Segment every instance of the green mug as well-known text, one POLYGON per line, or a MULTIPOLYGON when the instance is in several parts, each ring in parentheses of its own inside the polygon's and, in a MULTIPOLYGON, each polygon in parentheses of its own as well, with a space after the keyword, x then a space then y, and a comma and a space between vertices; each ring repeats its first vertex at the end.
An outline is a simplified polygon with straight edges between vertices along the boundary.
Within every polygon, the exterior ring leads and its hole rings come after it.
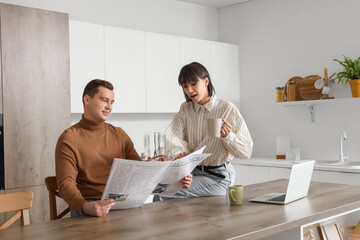
POLYGON ((243 192, 243 186, 241 185, 230 185, 228 188, 228 192, 230 204, 233 205, 240 205, 242 204, 243 192))

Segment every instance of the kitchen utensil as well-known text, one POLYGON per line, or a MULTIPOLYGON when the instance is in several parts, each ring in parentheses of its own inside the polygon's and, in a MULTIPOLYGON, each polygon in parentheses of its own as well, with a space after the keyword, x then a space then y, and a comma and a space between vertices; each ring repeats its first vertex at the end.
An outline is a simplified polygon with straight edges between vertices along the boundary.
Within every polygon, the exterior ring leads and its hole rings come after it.
POLYGON ((334 79, 329 79, 328 82, 328 86, 330 87, 334 86, 336 82, 335 81, 334 79))
POLYGON ((231 205, 240 205, 242 204, 243 192, 243 186, 241 185, 230 185, 229 187, 228 185, 228 190, 229 200, 231 205))
POLYGON ((324 77, 325 87, 327 84, 327 82, 329 78, 328 77, 328 72, 327 68, 324 68, 324 77))
POLYGON ((207 120, 208 136, 211 137, 221 137, 221 131, 222 125, 223 123, 221 118, 210 118, 208 119, 207 120))
MULTIPOLYGON (((323 82, 324 80, 324 85, 322 89, 322 95, 324 95, 320 98, 322 99, 332 99, 335 97, 329 97, 330 88, 329 85, 328 71, 327 68, 324 68, 324 77, 323 82)), ((335 75, 334 74, 336 73, 332 74, 330 78, 335 75)))
POLYGON ((331 87, 334 85, 336 84, 334 83, 336 83, 334 79, 331 78, 336 74, 336 73, 337 72, 333 73, 330 77, 328 81, 328 86, 331 87))
POLYGON ((290 78, 285 85, 284 95, 284 99, 288 100, 287 99, 287 91, 288 93, 287 87, 287 83, 290 82, 295 82, 295 101, 299 101, 302 100, 302 99, 299 92, 299 87, 300 83, 303 79, 302 77, 296 76, 291 78, 290 78))
POLYGON ((336 73, 336 72, 332 74, 329 78, 329 81, 336 73))
POLYGON ((315 81, 314 87, 317 89, 322 89, 324 86, 324 81, 321 79, 319 79, 315 81))
POLYGON ((299 89, 300 97, 305 100, 312 100, 319 99, 322 95, 322 89, 316 89, 314 85, 317 80, 323 78, 319 75, 311 75, 304 78, 303 78, 299 85, 299 89))
POLYGON ((326 94, 325 95, 329 94, 330 90, 330 87, 326 86, 325 85, 322 89, 322 94, 326 94))
POLYGON ((288 81, 287 86, 287 91, 288 89, 287 96, 288 97, 287 101, 296 101, 295 89, 296 91, 295 86, 296 82, 294 81, 288 81))

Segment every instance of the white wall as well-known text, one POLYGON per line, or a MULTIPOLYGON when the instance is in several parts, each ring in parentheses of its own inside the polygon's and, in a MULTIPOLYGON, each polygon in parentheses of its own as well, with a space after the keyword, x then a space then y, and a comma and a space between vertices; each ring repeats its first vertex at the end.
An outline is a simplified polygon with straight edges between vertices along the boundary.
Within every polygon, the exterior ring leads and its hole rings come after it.
MULTIPOLYGON (((172 0, 70 0, 0 0, 0 2, 43 9, 69 13, 69 19, 93 23, 146 31, 216 41, 218 41, 218 10, 215 8, 205 7, 193 4, 185 3, 172 0)), ((112 114, 109 119, 108 122, 116 126, 122 127, 132 139, 139 154, 144 151, 144 135, 151 134, 151 147, 152 149, 153 139, 152 131, 157 130, 163 132, 175 114, 112 114)), ((72 124, 76 123, 81 118, 81 114, 72 114, 72 124)), ((174 82, 177 86, 177 79, 173 79, 174 82)))
POLYGON ((182 36, 218 41, 218 10, 215 8, 206 7, 189 3, 180 2, 175 0, 60 0, 0 0, 0 2, 43 9, 69 13, 69 19, 87 22, 140 30, 182 36))
MULTIPOLYGON (((254 0, 245 3, 223 8, 219 11, 220 41, 239 44, 240 58, 241 99, 240 110, 246 120, 254 141, 254 147, 253 156, 276 156, 275 136, 291 136, 291 147, 297 147, 301 149, 301 153, 303 158, 330 159, 334 160, 338 158, 339 148, 340 130, 346 130, 348 137, 344 147, 353 160, 360 160, 360 104, 356 103, 316 105, 316 118, 314 123, 310 121, 310 112, 303 106, 277 106, 275 102, 276 96, 275 87, 284 86, 288 79, 294 76, 300 76, 304 77, 311 74, 319 74, 323 76, 323 68, 327 67, 330 74, 341 71, 341 67, 331 59, 340 58, 344 55, 354 58, 360 57, 360 18, 357 17, 360 9, 360 0, 254 0)), ((341 97, 351 97, 350 86, 336 85, 331 91, 330 96, 341 97)))

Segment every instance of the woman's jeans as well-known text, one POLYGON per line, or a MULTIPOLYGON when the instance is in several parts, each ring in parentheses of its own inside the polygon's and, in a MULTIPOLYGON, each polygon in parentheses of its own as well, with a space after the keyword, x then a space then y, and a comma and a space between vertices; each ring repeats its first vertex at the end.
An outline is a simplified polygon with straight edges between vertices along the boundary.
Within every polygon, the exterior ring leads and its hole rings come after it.
POLYGON ((154 195, 154 202, 159 201, 170 199, 179 198, 203 197, 206 196, 214 196, 225 195, 227 192, 228 186, 235 182, 235 172, 232 165, 228 161, 221 167, 213 169, 209 169, 208 171, 220 174, 226 178, 221 178, 210 173, 204 171, 200 169, 196 168, 192 171, 193 176, 193 180, 191 186, 187 189, 183 188, 173 196, 164 196, 154 195))

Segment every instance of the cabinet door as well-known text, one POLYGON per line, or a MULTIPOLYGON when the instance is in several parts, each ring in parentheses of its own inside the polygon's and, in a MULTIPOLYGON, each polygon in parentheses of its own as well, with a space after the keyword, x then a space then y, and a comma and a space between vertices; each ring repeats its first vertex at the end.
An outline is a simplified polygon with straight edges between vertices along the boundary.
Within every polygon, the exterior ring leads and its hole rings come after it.
POLYGON ((195 39, 181 37, 181 47, 180 45, 181 52, 181 67, 192 62, 198 62, 205 66, 209 72, 209 73, 212 78, 212 72, 211 47, 211 43, 210 41, 195 39))
MULTIPOLYGON (((291 173, 291 169, 290 168, 286 168, 270 167, 270 175, 269 179, 270 181, 280 179, 289 179, 291 173)), ((319 181, 319 171, 313 171, 312 177, 311 181, 319 181)))
POLYGON ((230 44, 216 42, 212 42, 212 79, 216 93, 218 97, 232 102, 239 107, 240 105, 240 88, 239 65, 239 55, 238 46, 230 44))
POLYGON ((360 185, 360 174, 354 173, 334 172, 322 171, 318 171, 320 172, 319 177, 319 181, 324 182, 334 183, 345 184, 356 185, 360 185))
POLYGON ((181 103, 185 101, 182 89, 178 84, 178 76, 180 69, 180 38, 178 37, 160 34, 150 33, 145 33, 146 64, 146 90, 147 112, 178 112, 181 103))
POLYGON ((311 181, 315 181, 319 182, 320 180, 320 171, 318 171, 314 170, 313 172, 311 181))
POLYGON ((289 179, 291 171, 292 170, 288 168, 284 168, 270 167, 269 170, 269 181, 280 179, 289 179))
POLYGON ((145 47, 144 32, 105 26, 105 71, 106 79, 111 82, 114 86, 115 102, 113 108, 113 112, 146 112, 145 101, 145 47))
POLYGON ((235 184, 243 185, 247 185, 269 181, 269 167, 250 166, 242 165, 236 165, 234 164, 233 166, 236 172, 235 184))
POLYGON ((71 112, 76 113, 82 113, 83 109, 82 96, 84 88, 89 81, 93 79, 105 79, 104 62, 104 27, 101 25, 87 23, 74 21, 69 21, 70 47, 70 68, 71 70, 70 74, 71 86, 71 112))

